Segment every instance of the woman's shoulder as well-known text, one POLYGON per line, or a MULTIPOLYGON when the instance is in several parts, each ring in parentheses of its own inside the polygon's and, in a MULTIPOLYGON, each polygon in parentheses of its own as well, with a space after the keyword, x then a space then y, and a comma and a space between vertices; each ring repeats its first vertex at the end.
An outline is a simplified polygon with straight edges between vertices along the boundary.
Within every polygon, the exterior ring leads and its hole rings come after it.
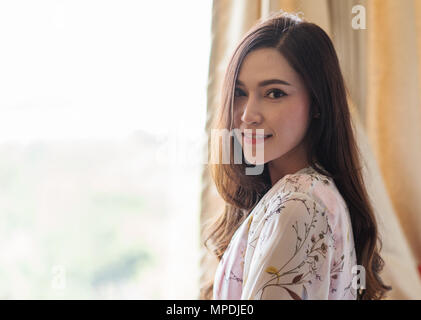
POLYGON ((345 215, 347 211, 347 207, 343 198, 336 186, 335 182, 332 178, 317 171, 311 167, 307 167, 297 172, 284 176, 274 191, 271 200, 280 199, 287 199, 303 197, 319 205, 328 212, 329 220, 331 227, 335 227, 341 217, 345 215))
POLYGON ((306 194, 311 196, 314 189, 325 190, 331 190, 334 186, 333 179, 317 171, 312 167, 308 167, 304 168, 295 173, 285 175, 274 187, 273 194, 286 194, 297 193, 306 194))

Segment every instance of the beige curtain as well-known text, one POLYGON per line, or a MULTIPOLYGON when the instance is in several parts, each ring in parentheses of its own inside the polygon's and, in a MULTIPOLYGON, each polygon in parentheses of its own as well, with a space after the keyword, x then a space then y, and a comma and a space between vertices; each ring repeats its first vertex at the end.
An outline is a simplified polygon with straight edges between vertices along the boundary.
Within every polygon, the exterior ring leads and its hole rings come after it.
MULTIPOLYGON (((219 102, 223 76, 230 56, 237 42, 256 21, 274 11, 302 12, 304 18, 321 26, 331 37, 335 45, 350 95, 351 110, 358 141, 365 160, 365 178, 370 196, 374 205, 383 241, 382 257, 386 260, 383 275, 384 281, 394 287, 387 299, 421 299, 421 278, 416 266, 421 263, 421 202, 421 188, 416 185, 421 179, 421 169, 417 165, 421 159, 421 0, 276 0, 213 0, 212 43, 209 69, 207 130, 219 102), (352 19, 362 11, 352 12, 354 5, 362 5, 366 14, 366 29, 354 29, 351 24, 352 19)), ((202 224, 222 210, 223 204, 205 167, 203 173, 201 220, 202 224)), ((201 272, 201 285, 212 278, 217 264, 216 260, 202 247, 201 272)))

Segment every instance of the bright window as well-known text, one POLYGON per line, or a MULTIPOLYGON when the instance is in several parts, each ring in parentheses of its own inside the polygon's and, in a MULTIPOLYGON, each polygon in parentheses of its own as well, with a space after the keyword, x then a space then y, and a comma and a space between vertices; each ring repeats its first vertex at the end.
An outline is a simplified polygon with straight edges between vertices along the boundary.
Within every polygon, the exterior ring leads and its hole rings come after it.
POLYGON ((0 1, 0 216, 0 299, 194 299, 198 296, 199 274, 199 223, 200 181, 203 159, 200 148, 205 126, 207 74, 210 44, 211 1, 105 1, 101 0, 65 1, 21 1, 0 1))

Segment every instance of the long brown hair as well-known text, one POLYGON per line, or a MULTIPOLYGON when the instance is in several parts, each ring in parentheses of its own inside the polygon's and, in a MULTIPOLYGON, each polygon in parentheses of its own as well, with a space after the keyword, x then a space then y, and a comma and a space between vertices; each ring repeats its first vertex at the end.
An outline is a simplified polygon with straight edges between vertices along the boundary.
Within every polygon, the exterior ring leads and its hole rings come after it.
MULTIPOLYGON (((222 99, 218 114, 211 128, 232 130, 232 121, 233 95, 237 76, 242 62, 248 53, 259 48, 275 48, 282 54, 297 73, 302 77, 311 97, 310 116, 311 121, 305 138, 308 142, 308 163, 317 171, 332 178, 348 207, 351 219, 358 265, 364 266, 366 273, 366 289, 356 295, 359 300, 382 299, 391 287, 384 284, 379 274, 383 268, 384 262, 379 253, 382 246, 374 213, 363 181, 360 152, 356 143, 347 98, 347 92, 334 47, 328 35, 317 25, 303 20, 293 15, 278 13, 258 22, 242 39, 233 54, 227 68, 222 89, 222 99), (320 112, 319 119, 314 119, 314 114, 320 112)), ((232 163, 232 156, 229 164, 210 163, 211 174, 217 189, 225 202, 224 211, 208 226, 204 244, 220 261, 235 231, 262 197, 272 187, 266 163, 262 175, 245 175, 245 169, 248 165, 244 161, 240 164, 232 163), (209 247, 208 241, 212 241, 212 248, 209 247)), ((213 281, 201 288, 201 299, 211 299, 213 292, 213 281)), ((233 155, 234 137, 231 137, 230 149, 233 155)), ((212 157, 220 160, 220 153, 212 157)))

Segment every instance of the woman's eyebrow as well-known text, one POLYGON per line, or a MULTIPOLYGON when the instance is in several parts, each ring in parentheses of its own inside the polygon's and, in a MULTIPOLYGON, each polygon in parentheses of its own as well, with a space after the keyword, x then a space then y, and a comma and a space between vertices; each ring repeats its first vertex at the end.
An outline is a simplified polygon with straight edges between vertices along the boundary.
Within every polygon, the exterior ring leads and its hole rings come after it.
MULTIPOLYGON (((272 84, 276 84, 291 85, 291 84, 284 80, 278 79, 271 79, 267 80, 264 80, 258 83, 258 86, 262 87, 265 86, 272 84)), ((239 85, 245 86, 244 85, 244 83, 242 81, 238 80, 235 82, 239 85)))

